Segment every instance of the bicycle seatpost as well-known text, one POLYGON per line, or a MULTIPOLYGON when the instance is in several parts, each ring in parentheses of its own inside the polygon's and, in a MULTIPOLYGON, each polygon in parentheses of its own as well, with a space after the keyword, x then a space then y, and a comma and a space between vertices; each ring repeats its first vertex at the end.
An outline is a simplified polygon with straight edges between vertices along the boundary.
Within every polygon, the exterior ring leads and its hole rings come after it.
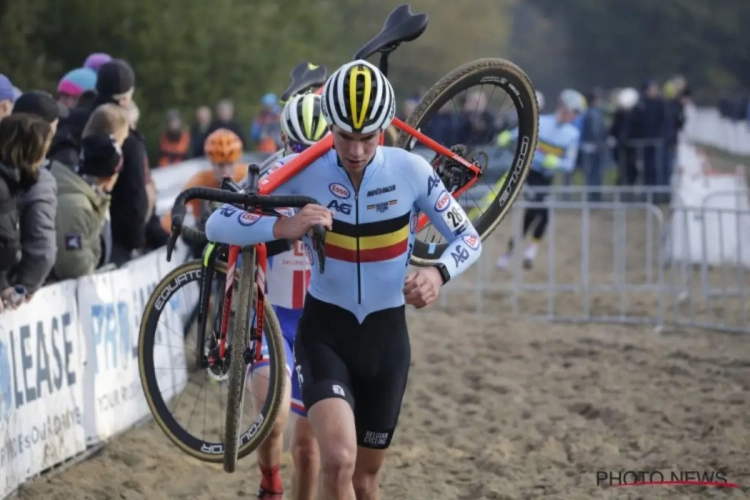
POLYGON ((258 194, 258 184, 260 169, 257 164, 251 164, 248 166, 247 189, 247 194, 258 194))

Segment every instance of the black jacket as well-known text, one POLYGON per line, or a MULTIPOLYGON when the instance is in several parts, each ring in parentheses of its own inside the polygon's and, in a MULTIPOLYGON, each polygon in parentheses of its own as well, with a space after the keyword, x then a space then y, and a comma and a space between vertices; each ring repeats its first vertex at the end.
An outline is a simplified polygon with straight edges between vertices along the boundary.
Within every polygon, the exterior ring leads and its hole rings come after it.
POLYGON ((7 277, 8 271, 19 261, 21 246, 18 214, 16 205, 19 188, 19 175, 17 170, 0 163, 0 292, 9 286, 7 277))

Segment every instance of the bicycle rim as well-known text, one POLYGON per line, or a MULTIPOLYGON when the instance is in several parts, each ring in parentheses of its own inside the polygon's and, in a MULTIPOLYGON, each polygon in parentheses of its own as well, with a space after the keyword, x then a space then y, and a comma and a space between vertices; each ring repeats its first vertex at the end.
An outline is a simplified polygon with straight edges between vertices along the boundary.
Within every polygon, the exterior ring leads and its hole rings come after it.
MULTIPOLYGON (((440 80, 426 93, 421 102, 407 120, 408 125, 419 130, 448 102, 460 93, 478 84, 490 83, 502 88, 511 98, 518 114, 518 142, 511 165, 511 170, 483 214, 472 222, 482 240, 490 235, 507 214, 522 188, 529 171, 538 139, 538 108, 534 89, 527 75, 515 64, 503 59, 479 59, 458 67, 440 80)), ((435 262, 447 247, 447 243, 437 244, 427 243, 416 237, 410 264, 420 266, 429 265, 435 262)), ((408 133, 400 132, 398 146, 408 150, 414 149, 416 142, 408 133)))

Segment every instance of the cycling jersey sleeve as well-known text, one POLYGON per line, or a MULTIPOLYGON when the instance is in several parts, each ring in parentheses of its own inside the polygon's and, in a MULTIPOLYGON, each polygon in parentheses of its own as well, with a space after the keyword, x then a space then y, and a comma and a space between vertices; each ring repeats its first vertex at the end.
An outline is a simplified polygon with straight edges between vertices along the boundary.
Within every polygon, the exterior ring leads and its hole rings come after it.
POLYGON ((575 167, 578 154, 580 134, 577 130, 571 131, 568 144, 564 154, 560 159, 558 166, 563 172, 569 173, 573 171, 575 167))
POLYGON ((416 204, 421 211, 427 215, 433 225, 449 243, 446 249, 439 258, 439 262, 446 266, 451 278, 458 276, 474 263, 481 254, 481 239, 463 209, 447 190, 438 175, 426 160, 418 156, 415 162, 417 198, 416 204))
MULTIPOLYGON (((231 205, 223 205, 218 210, 214 211, 206 222, 205 231, 208 240, 231 245, 247 246, 274 240, 273 229, 277 217, 260 215, 241 210, 231 205)), ((297 194, 296 181, 300 176, 296 176, 275 190, 273 195, 288 195, 297 194)), ((284 209, 278 211, 284 216, 294 215, 292 211, 284 209)))

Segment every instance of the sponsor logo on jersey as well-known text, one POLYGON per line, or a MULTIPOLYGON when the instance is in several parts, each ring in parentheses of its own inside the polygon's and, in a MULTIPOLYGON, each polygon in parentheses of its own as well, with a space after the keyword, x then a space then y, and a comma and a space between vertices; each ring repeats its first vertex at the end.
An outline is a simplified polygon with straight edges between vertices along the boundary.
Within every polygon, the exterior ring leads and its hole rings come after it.
POLYGON ((412 233, 413 235, 416 231, 418 226, 418 220, 419 216, 418 212, 413 212, 411 216, 409 224, 411 234, 412 233))
POLYGON ((314 263, 313 253, 311 247, 308 243, 304 243, 304 251, 310 265, 313 265, 314 263))
POLYGON ((396 185, 394 184, 389 186, 377 188, 369 191, 367 193, 367 197, 377 196, 383 194, 391 192, 395 190, 396 189, 396 185))
POLYGON ((475 250, 479 248, 480 240, 478 236, 474 235, 466 235, 462 237, 464 241, 470 248, 475 250))
POLYGON ((238 217, 238 221, 241 225, 246 226, 250 226, 256 223, 261 217, 260 215, 246 212, 241 212, 238 217))
POLYGON ((447 191, 443 190, 439 196, 435 204, 435 210, 438 212, 442 212, 446 210, 450 205, 452 197, 447 191))
POLYGON ((343 185, 339 183, 332 183, 329 187, 330 192, 339 198, 346 199, 350 197, 350 192, 348 188, 343 185))

